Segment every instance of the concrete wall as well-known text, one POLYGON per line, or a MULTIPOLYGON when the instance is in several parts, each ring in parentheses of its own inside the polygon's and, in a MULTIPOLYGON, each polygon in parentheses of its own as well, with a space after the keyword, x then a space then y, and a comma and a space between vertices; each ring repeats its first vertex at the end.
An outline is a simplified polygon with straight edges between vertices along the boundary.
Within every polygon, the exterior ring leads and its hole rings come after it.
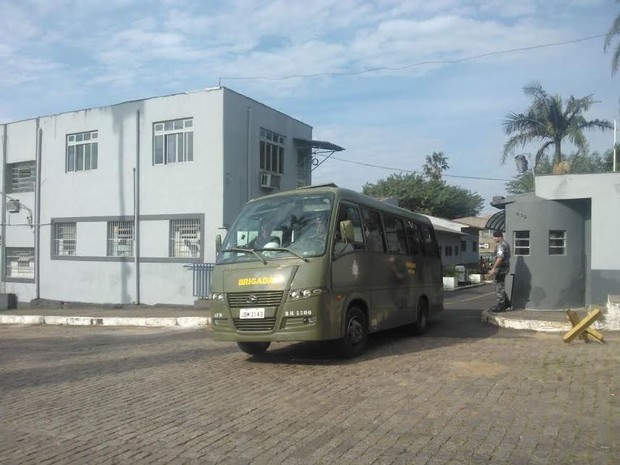
POLYGON ((511 291, 514 308, 552 309, 557 308, 583 307, 585 303, 587 272, 586 268, 588 248, 585 242, 586 232, 586 219, 589 215, 589 200, 554 202, 541 199, 531 193, 515 197, 515 202, 506 204, 506 220, 507 230, 504 237, 510 244, 513 255, 511 261, 511 273, 515 278, 507 280, 511 291), (566 230, 566 255, 553 255, 549 253, 549 230, 566 230), (530 231, 530 255, 515 255, 514 231, 530 231))
POLYGON ((285 136, 285 148, 284 171, 281 182, 281 191, 295 189, 297 185, 297 152, 293 138, 312 139, 312 127, 244 96, 227 89, 224 95, 223 134, 225 156, 223 160, 223 199, 225 199, 224 209, 223 226, 229 227, 243 205, 250 199, 276 192, 272 190, 261 188, 259 184, 260 162, 259 153, 260 129, 264 128, 285 136))
POLYGON ((591 217, 588 221, 590 225, 589 229, 590 239, 587 243, 591 244, 590 266, 591 272, 587 282, 587 297, 586 304, 604 305, 609 294, 618 294, 620 290, 620 251, 617 245, 617 237, 620 230, 620 179, 620 173, 605 173, 603 174, 577 174, 554 176, 540 176, 536 178, 536 194, 542 198, 552 200, 591 199, 591 217))
MULTIPOLYGON (((59 114, 0 126, 3 135, 2 154, 2 175, 4 180, 6 164, 37 159, 37 128, 40 128, 40 208, 36 208, 34 191, 15 195, 38 214, 39 251, 38 282, 21 282, 3 277, 3 291, 17 293, 20 302, 38 298, 65 301, 103 303, 190 304, 196 299, 192 294, 192 272, 184 265, 197 262, 213 262, 215 258, 215 237, 234 217, 246 199, 265 194, 258 186, 259 149, 257 128, 264 127, 284 135, 288 142, 282 189, 295 187, 297 178, 293 137, 311 138, 312 127, 223 87, 59 114), (193 117, 194 150, 193 161, 165 164, 153 164, 153 126, 155 122, 193 117), (107 221, 134 220, 135 179, 139 179, 140 245, 140 260, 138 265, 133 257, 107 257, 107 221), (66 134, 98 130, 98 167, 92 170, 65 172, 66 134), (197 258, 169 258, 169 223, 171 219, 190 219, 201 220, 201 256, 197 258), (52 257, 52 222, 76 222, 77 236, 76 256, 52 257), (252 108, 252 123, 248 129, 247 109, 252 108), (247 187, 248 172, 252 184, 247 187)), ((3 204, 4 223, 23 222, 22 226, 3 226, 3 245, 7 247, 35 246, 35 234, 17 214, 8 214, 3 204)))

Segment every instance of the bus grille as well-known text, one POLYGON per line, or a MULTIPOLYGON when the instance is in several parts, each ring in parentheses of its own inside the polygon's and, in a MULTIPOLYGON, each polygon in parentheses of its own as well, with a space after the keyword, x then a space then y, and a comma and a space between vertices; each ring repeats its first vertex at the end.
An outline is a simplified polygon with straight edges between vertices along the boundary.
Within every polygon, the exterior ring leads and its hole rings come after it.
POLYGON ((276 319, 274 316, 269 318, 255 319, 233 319, 236 329, 240 331, 271 331, 275 324, 276 319))
POLYGON ((259 292, 235 293, 228 294, 228 303, 230 308, 264 307, 276 307, 280 305, 283 297, 283 291, 263 291, 259 292))

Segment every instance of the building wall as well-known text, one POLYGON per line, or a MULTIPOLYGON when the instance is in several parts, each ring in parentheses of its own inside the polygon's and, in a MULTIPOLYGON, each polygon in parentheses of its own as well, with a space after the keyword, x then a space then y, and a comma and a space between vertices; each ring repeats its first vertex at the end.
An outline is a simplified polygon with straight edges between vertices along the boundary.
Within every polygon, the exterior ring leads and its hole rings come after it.
POLYGON ((511 246, 512 254, 509 287, 512 292, 513 304, 515 308, 547 309, 581 307, 585 305, 587 274, 586 266, 589 250, 586 244, 586 219, 589 215, 589 201, 585 200, 554 202, 541 199, 531 193, 515 197, 515 202, 506 204, 506 220, 507 230, 504 236, 511 246), (549 235, 551 230, 559 230, 566 231, 566 255, 553 255, 549 253, 549 235), (515 231, 529 231, 529 255, 518 255, 516 249, 515 231))
POLYGON ((601 305, 605 303, 609 294, 620 294, 620 251, 617 246, 617 237, 620 228, 620 172, 599 174, 579 174, 548 176, 540 176, 536 178, 536 193, 539 197, 552 200, 591 199, 590 240, 591 247, 590 266, 586 300, 586 304, 601 305))
POLYGON ((223 137, 225 148, 225 156, 223 160, 223 191, 224 209, 223 226, 229 226, 243 205, 250 199, 275 192, 274 190, 261 188, 259 184, 260 165, 259 148, 261 127, 285 136, 285 148, 284 171, 281 181, 280 191, 295 189, 297 185, 297 152, 293 139, 298 138, 311 140, 312 136, 312 127, 251 99, 226 89, 224 96, 223 137))
MULTIPOLYGON (((40 151, 40 209, 35 204, 35 192, 15 194, 22 203, 30 206, 38 220, 39 248, 37 272, 40 279, 23 281, 3 278, 3 291, 16 293, 21 302, 37 298, 64 301, 102 303, 193 304, 191 271, 186 265, 198 262, 213 262, 215 258, 215 236, 222 233, 222 227, 233 219, 246 199, 267 193, 258 189, 258 145, 257 128, 265 127, 285 135, 292 151, 293 137, 311 138, 311 127, 225 88, 217 88, 59 114, 0 126, 7 135, 3 143, 3 180, 7 163, 35 160, 40 151), (193 161, 156 165, 153 160, 154 123, 185 118, 193 118, 193 161), (109 221, 134 220, 136 198, 139 205, 140 219, 135 248, 139 247, 140 259, 107 256, 107 225, 109 221), (65 167, 67 134, 98 130, 98 164, 97 169, 67 172, 65 167), (201 223, 201 254, 195 258, 173 258, 169 257, 170 219, 199 219, 201 223), (53 223, 76 222, 77 239, 76 256, 53 256, 53 223), (252 108, 253 118, 248 132, 247 108, 252 108), (249 177, 257 182, 240 189, 249 177), (37 151, 37 127, 42 137, 37 151)), ((3 204, 4 223, 20 221, 24 225, 3 227, 3 244, 8 247, 34 246, 36 236, 24 220, 23 214, 8 214, 3 204)), ((283 188, 294 188, 297 177, 295 167, 288 159, 294 156, 287 152, 287 164, 291 166, 283 175, 283 188)))

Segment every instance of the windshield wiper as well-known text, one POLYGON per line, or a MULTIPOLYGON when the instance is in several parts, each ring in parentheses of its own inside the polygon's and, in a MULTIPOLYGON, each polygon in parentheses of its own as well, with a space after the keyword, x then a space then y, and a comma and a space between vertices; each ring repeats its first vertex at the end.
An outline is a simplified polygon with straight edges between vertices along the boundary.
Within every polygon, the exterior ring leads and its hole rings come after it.
POLYGON ((228 248, 230 249, 225 249, 220 252, 239 252, 243 253, 252 254, 256 256, 265 266, 269 263, 253 249, 235 248, 228 248))
POLYGON ((255 249, 258 251, 276 251, 287 252, 301 259, 306 262, 308 262, 307 258, 290 249, 281 247, 272 247, 274 248, 269 247, 271 248, 267 248, 255 249))

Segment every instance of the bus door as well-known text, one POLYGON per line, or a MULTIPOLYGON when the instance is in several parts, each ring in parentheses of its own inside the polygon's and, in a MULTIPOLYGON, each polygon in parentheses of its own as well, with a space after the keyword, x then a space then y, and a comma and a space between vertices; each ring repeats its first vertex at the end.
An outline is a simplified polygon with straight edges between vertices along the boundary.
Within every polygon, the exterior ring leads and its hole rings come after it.
MULTIPOLYGON (((342 310, 342 303, 354 293, 364 295, 368 293, 367 286, 369 279, 369 273, 371 269, 367 261, 361 217, 357 206, 343 201, 339 207, 334 232, 334 239, 332 255, 332 271, 331 275, 333 296, 337 296, 333 303, 334 313, 337 309, 342 310), (341 237, 339 225, 341 221, 350 220, 353 226, 354 238, 353 243, 347 243, 345 239, 341 237)), ((339 318, 341 314, 337 314, 334 318, 339 318)))
POLYGON ((399 279, 399 272, 401 265, 395 258, 387 253, 386 238, 384 234, 383 225, 380 212, 362 206, 361 210, 363 227, 366 243, 366 251, 364 265, 368 270, 364 284, 367 288, 370 300, 370 307, 369 311, 370 325, 372 331, 387 329, 394 326, 399 319, 397 310, 402 302, 402 295, 394 286, 395 280, 399 279))
POLYGON ((393 326, 397 326, 412 322, 414 317, 415 301, 413 289, 414 284, 413 280, 415 276, 412 274, 411 263, 408 257, 408 251, 405 224, 402 218, 387 213, 383 213, 383 219, 385 236, 390 266, 389 276, 390 282, 386 283, 390 287, 391 304, 393 315, 389 322, 393 326))

